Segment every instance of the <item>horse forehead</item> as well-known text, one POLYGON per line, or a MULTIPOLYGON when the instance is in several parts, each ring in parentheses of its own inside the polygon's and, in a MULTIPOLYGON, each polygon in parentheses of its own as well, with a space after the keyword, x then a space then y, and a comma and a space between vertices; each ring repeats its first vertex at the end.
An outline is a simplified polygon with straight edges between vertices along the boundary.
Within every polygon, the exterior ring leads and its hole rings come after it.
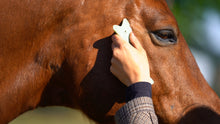
POLYGON ((157 28, 162 27, 171 27, 176 28, 178 27, 177 24, 176 20, 169 8, 165 0, 144 0, 146 1, 146 5, 144 6, 142 11, 143 11, 144 14, 143 15, 144 18, 149 24, 150 25, 157 29, 157 28))
POLYGON ((145 5, 143 7, 143 11, 147 13, 148 14, 152 15, 153 14, 157 14, 158 17, 158 15, 163 16, 172 15, 172 14, 165 0, 145 0, 145 5))
MULTIPOLYGON (((137 6, 139 6, 138 8, 140 12, 139 14, 145 19, 149 21, 148 22, 155 22, 153 23, 164 21, 162 20, 166 20, 169 23, 176 23, 175 20, 175 19, 167 4, 166 0, 134 0, 134 4, 137 6)), ((153 25, 152 23, 150 24, 153 25)))
POLYGON ((77 8, 74 13, 75 19, 76 22, 82 24, 80 25, 84 27, 85 25, 92 24, 97 25, 96 22, 99 25, 106 24, 106 21, 110 22, 110 21, 114 20, 114 21, 122 17, 126 17, 130 18, 135 17, 144 21, 146 24, 145 26, 151 30, 154 30, 159 29, 162 27, 170 26, 171 27, 177 27, 177 24, 174 17, 173 16, 167 5, 165 0, 123 0, 119 1, 119 0, 110 1, 94 0, 88 1, 84 0, 80 0, 80 2, 78 2, 79 6, 74 6, 77 8), (90 23, 87 22, 89 21, 90 23))

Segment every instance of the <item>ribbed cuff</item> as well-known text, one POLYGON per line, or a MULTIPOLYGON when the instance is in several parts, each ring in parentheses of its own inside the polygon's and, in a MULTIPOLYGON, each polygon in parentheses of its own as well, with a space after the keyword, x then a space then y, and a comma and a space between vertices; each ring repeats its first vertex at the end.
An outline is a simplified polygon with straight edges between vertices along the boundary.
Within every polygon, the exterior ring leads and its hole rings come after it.
POLYGON ((135 83, 131 85, 127 88, 126 98, 126 102, 127 102, 135 98, 142 97, 148 97, 152 98, 152 91, 151 84, 147 82, 139 82, 135 83))

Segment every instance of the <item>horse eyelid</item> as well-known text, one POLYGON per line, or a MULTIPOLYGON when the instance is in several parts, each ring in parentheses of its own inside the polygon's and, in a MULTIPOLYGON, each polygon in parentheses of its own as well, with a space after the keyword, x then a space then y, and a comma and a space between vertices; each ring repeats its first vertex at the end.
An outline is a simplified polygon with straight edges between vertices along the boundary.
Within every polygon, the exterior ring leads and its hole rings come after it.
POLYGON ((148 31, 149 34, 153 42, 157 45, 162 46, 166 46, 174 44, 178 43, 177 42, 177 37, 175 32, 171 29, 163 29, 159 30, 153 31, 148 31), (163 36, 164 34, 161 33, 165 33, 164 32, 168 34, 165 34, 165 35, 169 35, 173 36, 170 38, 168 37, 166 38, 160 37, 163 36), (171 34, 168 33, 173 33, 171 34))

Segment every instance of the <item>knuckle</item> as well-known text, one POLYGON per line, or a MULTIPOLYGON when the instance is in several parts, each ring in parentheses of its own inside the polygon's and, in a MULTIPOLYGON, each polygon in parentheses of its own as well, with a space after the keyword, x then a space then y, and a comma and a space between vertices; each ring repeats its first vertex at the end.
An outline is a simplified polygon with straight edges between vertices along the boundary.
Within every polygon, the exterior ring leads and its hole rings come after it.
POLYGON ((113 70, 115 70, 113 66, 110 67, 110 72, 114 74, 115 74, 115 71, 113 70))
POLYGON ((112 48, 113 51, 116 47, 116 44, 113 42, 111 46, 112 48))
POLYGON ((116 57, 120 56, 119 55, 119 50, 117 49, 116 48, 113 52, 113 56, 116 57))
POLYGON ((113 68, 114 67, 110 66, 110 70, 112 73, 113 68))
POLYGON ((114 63, 114 58, 112 58, 111 61, 111 63, 114 63))

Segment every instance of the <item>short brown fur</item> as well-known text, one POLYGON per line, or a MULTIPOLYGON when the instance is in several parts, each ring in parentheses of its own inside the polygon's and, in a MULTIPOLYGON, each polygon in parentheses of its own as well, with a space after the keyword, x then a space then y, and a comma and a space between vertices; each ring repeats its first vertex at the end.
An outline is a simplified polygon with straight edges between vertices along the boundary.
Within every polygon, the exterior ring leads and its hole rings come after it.
POLYGON ((151 75, 155 82, 152 88, 154 105, 160 123, 192 123, 197 122, 204 116, 209 121, 201 121, 200 123, 219 121, 220 107, 220 102, 219 98, 216 94, 209 86, 202 75, 182 35, 179 30, 175 19, 164 0, 61 0, 57 1, 51 0, 1 0, 0 5, 0 101, 0 124, 6 124, 25 111, 36 108, 37 106, 62 105, 74 108, 80 109, 92 119, 100 123, 114 123, 113 117, 115 113, 124 103, 125 87, 110 72, 110 60, 112 55, 110 38, 113 33, 112 25, 116 24, 120 24, 123 18, 127 18, 131 24, 134 33, 138 38, 148 54, 150 65, 151 75), (176 32, 178 39, 178 44, 163 47, 156 45, 150 38, 149 31, 159 30, 170 26, 176 32))

